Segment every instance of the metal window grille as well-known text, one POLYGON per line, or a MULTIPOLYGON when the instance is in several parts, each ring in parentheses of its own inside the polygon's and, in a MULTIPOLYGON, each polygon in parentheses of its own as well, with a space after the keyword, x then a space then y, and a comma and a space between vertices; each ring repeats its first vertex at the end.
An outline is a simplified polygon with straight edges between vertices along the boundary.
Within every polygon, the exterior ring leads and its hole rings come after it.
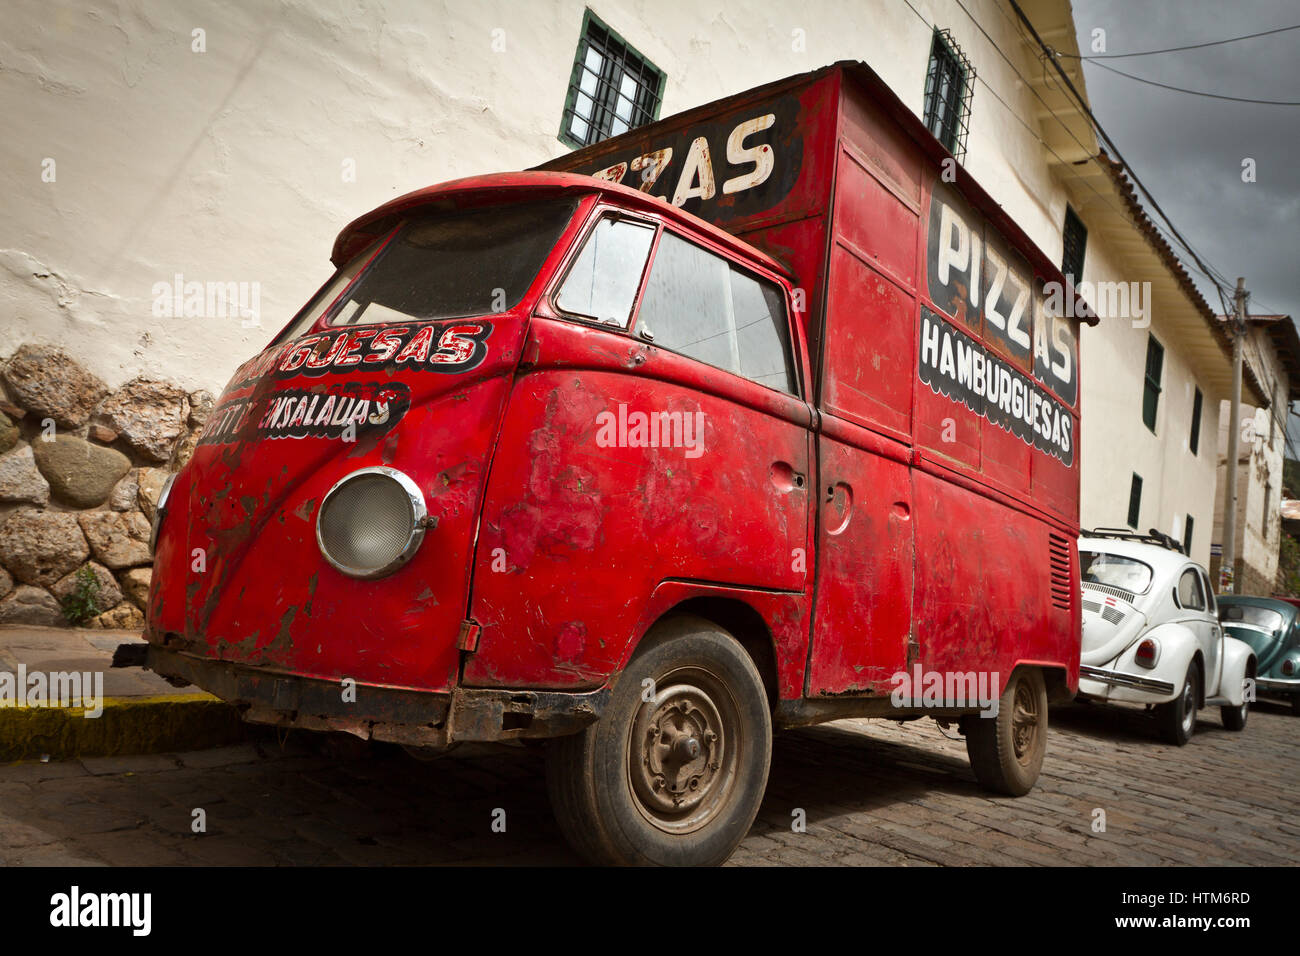
POLYGON ((1192 454, 1197 456, 1199 448, 1199 439, 1203 409, 1203 396, 1202 391, 1198 388, 1195 390, 1189 447, 1192 454))
POLYGON ((569 85, 559 138, 568 145, 580 148, 657 120, 661 104, 665 75, 588 10, 585 16, 569 85))
POLYGON ((1061 270, 1076 286, 1082 280, 1087 238, 1087 230, 1073 209, 1067 205, 1063 229, 1063 253, 1061 270))
POLYGON ((1135 472, 1132 477, 1127 519, 1127 524, 1134 529, 1138 527, 1140 515, 1140 508, 1143 480, 1135 472))
POLYGON ((1143 421, 1151 431, 1155 431, 1160 392, 1164 349, 1154 336, 1149 336, 1146 358, 1143 403, 1143 421))
POLYGON ((960 163, 964 160, 975 72, 970 62, 953 39, 949 30, 934 30, 931 54, 926 80, 924 108, 924 123, 960 163))

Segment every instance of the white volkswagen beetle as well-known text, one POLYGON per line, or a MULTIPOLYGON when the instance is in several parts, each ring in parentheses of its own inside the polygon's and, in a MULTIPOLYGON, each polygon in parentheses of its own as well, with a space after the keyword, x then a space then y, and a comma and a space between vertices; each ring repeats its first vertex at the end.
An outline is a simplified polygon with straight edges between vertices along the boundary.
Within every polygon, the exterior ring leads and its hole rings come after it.
POLYGON ((1186 744, 1194 732, 1197 709, 1206 706, 1219 706, 1224 727, 1237 732, 1245 728, 1248 706, 1246 680, 1255 676, 1255 656, 1247 643, 1225 635, 1218 621, 1215 599, 1204 569, 1184 555, 1177 541, 1154 530, 1146 534, 1116 529, 1085 531, 1079 541, 1083 620, 1079 697, 1092 700, 1137 702, 1153 707, 1164 738, 1179 746, 1186 744))

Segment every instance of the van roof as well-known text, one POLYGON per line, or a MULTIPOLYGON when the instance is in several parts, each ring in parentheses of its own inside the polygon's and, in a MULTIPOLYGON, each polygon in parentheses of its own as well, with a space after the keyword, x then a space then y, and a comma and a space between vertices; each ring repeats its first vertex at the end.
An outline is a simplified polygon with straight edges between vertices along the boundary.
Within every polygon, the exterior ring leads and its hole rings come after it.
POLYGON ((582 174, 541 171, 524 171, 473 176, 423 188, 403 195, 363 215, 347 225, 336 238, 331 255, 332 264, 341 268, 377 233, 385 231, 397 219, 415 210, 485 205, 508 201, 512 192, 529 199, 565 195, 579 196, 595 193, 624 208, 653 213, 703 235, 742 257, 790 279, 794 278, 789 270, 763 252, 733 235, 661 199, 631 188, 582 174))

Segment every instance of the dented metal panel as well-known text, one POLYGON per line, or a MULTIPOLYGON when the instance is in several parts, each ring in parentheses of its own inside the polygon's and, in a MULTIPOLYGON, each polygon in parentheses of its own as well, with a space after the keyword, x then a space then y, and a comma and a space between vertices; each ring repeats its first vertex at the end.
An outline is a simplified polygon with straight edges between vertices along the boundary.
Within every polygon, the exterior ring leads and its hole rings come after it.
MULTIPOLYGON (((502 311, 435 322, 336 329, 320 325, 248 362, 224 393, 192 460, 177 478, 159 539, 149 614, 150 639, 182 653, 186 678, 247 700, 253 720, 354 731, 415 746, 575 732, 593 719, 642 637, 661 616, 686 606, 735 623, 790 723, 877 710, 901 668, 1011 671, 1020 664, 1057 670, 1068 689, 1078 684, 1078 595, 1052 591, 1052 557, 1078 533, 1078 322, 1054 311, 1049 292, 1061 275, 1006 215, 866 66, 841 63, 690 111, 550 162, 544 171, 483 176, 420 190, 362 216, 339 234, 332 257, 341 267, 412 213, 574 196, 580 206, 519 304, 502 311), (627 328, 562 315, 551 295, 600 209, 620 209, 657 230, 670 230, 775 287, 792 315, 789 332, 799 387, 791 395, 677 353, 630 324, 627 328), (423 493, 430 518, 422 544, 406 566, 374 581, 346 576, 322 558, 313 531, 323 496, 343 476, 375 464, 401 469, 423 493), (446 712, 438 720, 401 706, 364 717, 310 700, 345 677, 384 692, 425 694, 446 712)), ((645 276, 655 274, 658 237, 645 276)))

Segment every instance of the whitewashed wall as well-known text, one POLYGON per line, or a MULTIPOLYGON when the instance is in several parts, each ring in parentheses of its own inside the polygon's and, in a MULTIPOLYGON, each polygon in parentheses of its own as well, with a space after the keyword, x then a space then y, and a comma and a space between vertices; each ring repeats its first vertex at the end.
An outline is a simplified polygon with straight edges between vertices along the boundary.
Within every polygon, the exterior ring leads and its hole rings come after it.
MULTIPOLYGON (((0 37, 0 107, 8 134, 0 138, 0 189, 6 208, 0 229, 0 355, 27 340, 64 346, 112 386, 144 371, 216 391, 240 360, 257 351, 326 276, 331 239, 348 220, 395 195, 445 179, 533 165, 566 150, 556 138, 585 5, 578 1, 396 0, 364 9, 362 3, 177 0, 168 4, 101 0, 79 4, 9 3, 0 37), (156 283, 172 283, 178 273, 185 281, 258 283, 260 327, 245 327, 240 315, 165 318, 151 314, 156 283), (193 52, 195 29, 203 29, 206 52, 193 52), (346 162, 355 163, 355 182, 344 181, 346 162)), ((930 41, 929 27, 902 3, 810 2, 783 9, 768 2, 592 0, 593 11, 668 74, 663 115, 844 58, 865 59, 919 112, 930 41)), ((1049 251, 1059 248, 1060 197, 1031 137, 994 101, 977 89, 968 151, 970 168, 1049 251)), ((915 3, 925 18, 951 28, 983 76, 1029 116, 1028 94, 955 2, 915 3)), ((989 2, 969 6, 1007 50, 1016 44, 1007 19, 989 2)))
MULTIPOLYGON (((1239 460, 1237 485, 1236 558, 1265 584, 1256 583, 1252 593, 1263 589, 1266 583, 1269 594, 1277 572, 1281 531, 1280 509, 1282 492, 1286 412, 1280 410, 1276 429, 1271 430, 1272 416, 1269 410, 1243 403, 1240 413, 1239 460)), ((1248 332, 1244 357, 1265 387, 1275 389, 1278 403, 1284 403, 1289 390, 1289 380, 1276 349, 1263 327, 1254 326, 1248 332)), ((1230 406, 1225 400, 1220 407, 1220 427, 1217 434, 1218 468, 1218 498, 1222 501, 1225 487, 1230 406)), ((1223 542, 1222 503, 1214 531, 1214 542, 1223 542)), ((1239 582, 1237 592, 1245 594, 1250 582, 1239 582)))
MULTIPOLYGON (((1183 541, 1186 516, 1194 518, 1191 556, 1207 567, 1217 504, 1216 482, 1219 403, 1205 388, 1198 453, 1191 453, 1190 441, 1196 379, 1177 336, 1168 328, 1158 304, 1150 309, 1150 327, 1122 318, 1104 319, 1099 327, 1083 330, 1080 352, 1083 378, 1081 523, 1085 527, 1126 527, 1132 475, 1136 473, 1144 480, 1138 528, 1143 531, 1154 527, 1183 541), (1165 347, 1161 392, 1154 435, 1141 418, 1147 345, 1150 333, 1165 347)), ((1083 278, 1093 282, 1122 275, 1122 266, 1102 242, 1093 242, 1090 236, 1083 278)))
MULTIPOLYGON (((0 356, 27 340, 63 346, 113 386, 143 372, 218 391, 238 362, 258 351, 325 277, 332 238, 349 219, 403 192, 454 177, 531 166, 566 150, 556 138, 585 6, 580 0, 397 0, 366 5, 335 0, 144 3, 127 0, 89 0, 81 4, 8 3, 0 45, 0 108, 8 134, 0 138, 0 317, 0 356), (155 285, 183 281, 257 283, 260 326, 247 328, 240 315, 166 318, 152 314, 155 285), (202 29, 206 52, 194 52, 194 31, 202 29), (54 160, 54 182, 43 181, 46 159, 54 160)), ((592 10, 667 74, 663 116, 843 58, 866 60, 917 113, 921 112, 932 24, 949 28, 978 71, 965 164, 1052 258, 1059 260, 1065 197, 1032 133, 1039 103, 958 4, 949 0, 912 0, 920 16, 896 0, 815 0, 782 6, 763 0, 591 0, 592 10), (989 84, 1020 118, 987 93, 989 84)), ((1197 517, 1197 554, 1205 559, 1214 489, 1212 454, 1216 404, 1208 401, 1202 459, 1187 462, 1185 416, 1190 414, 1190 379, 1170 340, 1158 441, 1146 433, 1140 418, 1142 344, 1124 328, 1084 332, 1084 522, 1122 523, 1133 469, 1145 477, 1143 520, 1168 529, 1189 510, 1197 517)), ((967 0, 966 6, 1027 77, 1039 65, 1023 53, 1006 9, 990 0, 967 0)), ((1132 280, 1108 263, 1103 242, 1090 241, 1086 278, 1132 280)))

